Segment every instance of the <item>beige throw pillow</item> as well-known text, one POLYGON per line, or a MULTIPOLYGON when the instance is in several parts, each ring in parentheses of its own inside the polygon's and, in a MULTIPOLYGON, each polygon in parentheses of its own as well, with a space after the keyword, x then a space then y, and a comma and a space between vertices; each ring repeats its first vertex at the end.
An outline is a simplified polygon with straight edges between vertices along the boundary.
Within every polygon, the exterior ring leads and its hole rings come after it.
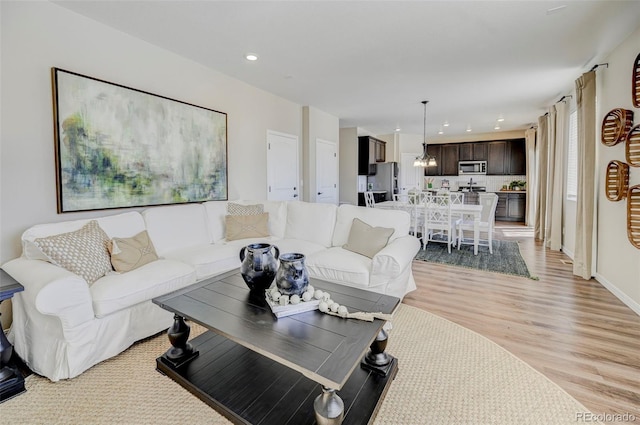
POLYGON ((81 276, 90 284, 112 270, 108 248, 109 238, 96 221, 92 220, 77 231, 55 235, 43 238, 36 238, 34 243, 46 256, 51 262, 81 276))
POLYGON ((127 272, 133 270, 146 264, 157 260, 158 256, 146 230, 130 238, 113 238, 110 242, 109 247, 109 251, 111 255, 111 262, 114 268, 118 272, 127 272))
POLYGON ((227 205, 227 212, 229 215, 238 216, 255 215, 259 215, 264 213, 264 205, 262 204, 245 205, 229 202, 227 205))
POLYGON ((259 237, 269 237, 268 222, 269 213, 263 213, 258 215, 225 215, 226 241, 231 241, 241 239, 259 237))
POLYGON ((373 227, 357 218, 354 217, 347 242, 342 248, 365 256, 371 258, 387 245, 389 239, 394 232, 394 228, 373 227))

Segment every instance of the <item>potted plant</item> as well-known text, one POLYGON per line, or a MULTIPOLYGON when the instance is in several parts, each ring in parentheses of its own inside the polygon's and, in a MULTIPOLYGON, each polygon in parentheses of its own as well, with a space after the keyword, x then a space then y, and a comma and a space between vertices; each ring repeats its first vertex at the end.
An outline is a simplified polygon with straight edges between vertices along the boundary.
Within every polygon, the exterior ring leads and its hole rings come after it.
POLYGON ((525 190, 526 188, 526 181, 520 180, 514 180, 509 185, 511 190, 525 190))

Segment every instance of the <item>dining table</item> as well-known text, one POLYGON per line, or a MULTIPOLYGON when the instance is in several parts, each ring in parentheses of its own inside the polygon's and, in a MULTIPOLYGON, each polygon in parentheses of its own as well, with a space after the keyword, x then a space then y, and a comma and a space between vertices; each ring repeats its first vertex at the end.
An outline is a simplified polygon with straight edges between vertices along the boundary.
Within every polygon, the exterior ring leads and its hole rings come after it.
MULTIPOLYGON (((464 216, 473 217, 474 227, 474 234, 473 239, 474 255, 478 254, 480 227, 480 222, 482 210, 482 206, 475 204, 451 203, 451 210, 452 214, 463 218, 464 216)), ((385 201, 383 202, 375 203, 374 208, 387 209, 403 210, 408 212, 414 221, 414 229, 417 229, 418 219, 418 208, 424 208, 423 204, 410 203, 399 201, 385 201)))

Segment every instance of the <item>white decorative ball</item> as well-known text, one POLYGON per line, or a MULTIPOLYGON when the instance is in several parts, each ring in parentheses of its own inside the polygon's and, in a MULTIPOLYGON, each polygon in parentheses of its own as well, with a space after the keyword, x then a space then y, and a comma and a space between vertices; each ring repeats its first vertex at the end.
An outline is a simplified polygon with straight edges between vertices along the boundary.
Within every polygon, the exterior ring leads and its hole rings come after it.
POLYGON ((315 288, 311 285, 309 284, 306 289, 306 291, 312 293, 310 294, 314 294, 315 290, 315 288))
POLYGON ((321 301, 318 307, 320 311, 325 313, 329 311, 329 307, 327 303, 325 301, 321 301))
POLYGON ((299 295, 295 294, 291 295, 289 300, 291 304, 299 304, 301 300, 299 295))
POLYGON ((275 286, 271 288, 270 291, 271 294, 279 293, 279 291, 277 287, 275 286))
POLYGON ((333 312, 337 312, 340 306, 337 302, 333 302, 329 305, 329 309, 333 312))
POLYGON ((342 306, 339 306, 337 313, 342 317, 346 317, 348 314, 348 309, 344 306, 340 305, 342 306))
POLYGON ((330 299, 330 294, 328 292, 324 292, 322 296, 322 300, 327 301, 327 303, 330 299))
POLYGON ((316 290, 314 293, 314 298, 320 300, 324 297, 323 296, 324 292, 321 290, 316 290))
POLYGON ((274 301, 279 301, 280 297, 281 299, 281 294, 277 291, 271 293, 271 296, 274 301))
POLYGON ((307 291, 308 292, 304 292, 302 296, 302 300, 306 302, 311 301, 313 297, 313 294, 311 292, 307 291))
POLYGON ((288 305, 290 300, 288 295, 282 295, 279 299, 279 304, 283 306, 284 306, 288 305))

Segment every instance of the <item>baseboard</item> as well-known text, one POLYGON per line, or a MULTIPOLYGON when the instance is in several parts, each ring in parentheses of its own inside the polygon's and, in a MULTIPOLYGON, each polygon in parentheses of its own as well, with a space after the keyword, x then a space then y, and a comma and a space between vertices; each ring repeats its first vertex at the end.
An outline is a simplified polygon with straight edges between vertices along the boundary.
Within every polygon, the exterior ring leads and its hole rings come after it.
POLYGON ((574 259, 574 252, 570 251, 564 246, 562 246, 561 251, 566 255, 572 260, 574 259))
POLYGON ((640 304, 636 302, 601 275, 596 273, 594 277, 600 283, 615 296, 632 310, 638 315, 640 316, 640 304))

